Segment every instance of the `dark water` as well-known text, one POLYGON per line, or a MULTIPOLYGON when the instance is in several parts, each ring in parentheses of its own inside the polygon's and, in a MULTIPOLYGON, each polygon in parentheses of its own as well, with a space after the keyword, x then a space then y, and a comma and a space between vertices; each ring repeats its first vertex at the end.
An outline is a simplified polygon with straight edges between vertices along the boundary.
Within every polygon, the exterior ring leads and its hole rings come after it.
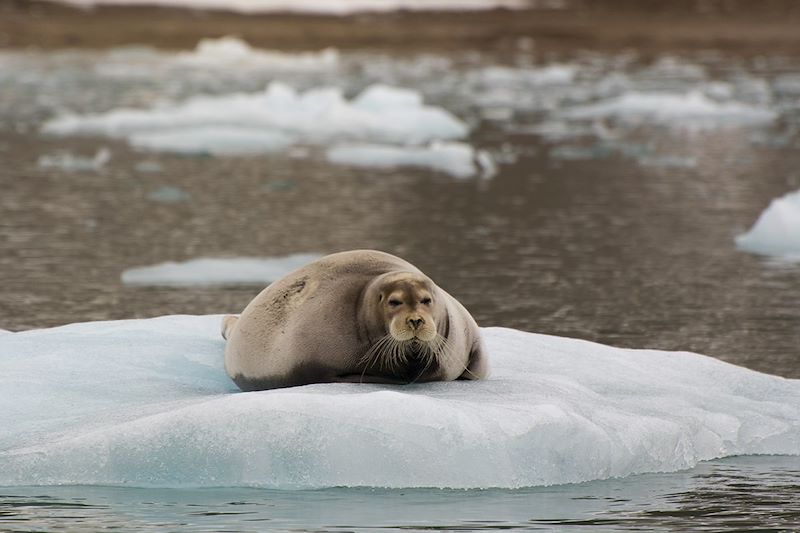
POLYGON ((4 489, 0 497, 0 527, 9 531, 90 531, 115 529, 145 531, 491 531, 503 530, 558 531, 796 531, 800 526, 800 462, 797 458, 775 457, 751 457, 712 461, 687 472, 633 476, 625 479, 517 490, 479 490, 459 491, 435 489, 388 490, 380 489, 329 489, 313 491, 280 491, 256 489, 141 489, 110 487, 41 487, 4 489))
MULTIPOLYGON (((0 327, 15 330, 91 320, 240 311, 261 287, 148 288, 123 286, 119 274, 131 267, 204 256, 270 256, 360 248, 379 248, 410 259, 470 309, 480 323, 588 339, 619 346, 696 351, 765 372, 800 379, 800 265, 737 251, 733 238, 748 229, 772 199, 800 187, 800 81, 800 56, 739 58, 723 49, 644 58, 632 53, 600 54, 577 49, 556 57, 540 57, 522 41, 518 51, 495 53, 472 51, 445 56, 346 53, 334 70, 278 73, 259 66, 219 72, 173 69, 153 51, 95 52, 3 53, 0 74, 0 327), (38 133, 43 121, 64 110, 87 113, 196 95, 258 90, 274 78, 305 88, 332 83, 352 94, 375 80, 413 88, 474 126, 468 142, 492 153, 500 168, 495 177, 461 180, 422 169, 362 170, 327 164, 314 147, 307 156, 221 157, 135 152, 124 141, 93 137, 48 137, 38 133), (559 111, 608 96, 655 89, 699 91, 776 112, 777 119, 766 126, 737 122, 690 128, 648 120, 632 123, 607 117, 592 124, 566 122, 564 135, 545 135, 539 127, 560 120, 559 111), (60 151, 90 157, 102 146, 112 150, 111 162, 93 171, 43 168, 38 157, 60 151), (545 83, 516 75, 491 77, 482 70, 496 66, 536 69, 554 64, 572 65, 578 74, 567 84, 545 83), (122 72, 101 67, 123 64, 122 72)), ((182 530, 204 531, 497 530, 791 531, 800 529, 800 465, 797 457, 748 457, 706 462, 690 472, 652 474, 578 485, 503 491, 336 489, 309 492, 244 489, 182 490, 88 487, 0 488, 0 528, 11 531, 182 530)))

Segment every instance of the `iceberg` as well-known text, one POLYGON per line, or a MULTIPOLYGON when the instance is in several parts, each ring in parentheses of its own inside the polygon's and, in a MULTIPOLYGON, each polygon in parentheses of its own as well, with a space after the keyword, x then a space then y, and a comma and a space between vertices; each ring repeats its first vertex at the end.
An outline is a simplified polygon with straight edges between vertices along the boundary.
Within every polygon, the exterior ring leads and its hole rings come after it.
POLYGON ((327 158, 329 162, 359 167, 378 168, 412 167, 427 168, 446 173, 457 178, 467 178, 479 175, 483 177, 492 177, 496 172, 496 167, 490 154, 483 150, 476 150, 469 144, 454 142, 436 142, 426 147, 401 147, 363 143, 363 144, 336 145, 327 151, 327 158))
POLYGON ((658 125, 697 127, 715 127, 729 125, 756 125, 772 123, 777 117, 777 113, 766 108, 735 101, 716 101, 697 89, 684 93, 648 92, 630 91, 622 95, 595 103, 568 108, 562 112, 562 116, 569 119, 588 120, 611 118, 633 122, 649 121, 658 125))
POLYGON ((740 249, 758 254, 775 256, 790 260, 800 260, 800 189, 775 199, 770 204, 760 215, 751 229, 735 238, 736 244, 740 249))
POLYGON ((452 140, 464 138, 470 130, 465 123, 444 109, 424 104, 420 93, 412 90, 373 84, 349 102, 338 88, 326 87, 313 89, 300 93, 280 82, 271 82, 265 91, 245 94, 241 93, 216 96, 198 96, 178 104, 166 104, 149 109, 115 109, 105 113, 85 115, 65 115, 46 121, 42 132, 57 135, 103 135, 116 138, 126 138, 137 148, 185 153, 200 152, 235 154, 282 150, 293 143, 326 144, 345 140, 379 142, 393 144, 421 144, 436 140, 452 140))
POLYGON ((222 67, 237 68, 248 66, 278 70, 307 71, 322 70, 336 67, 340 59, 338 50, 331 48, 327 48, 317 52, 307 52, 291 53, 256 49, 243 40, 233 36, 226 36, 218 38, 202 38, 191 52, 179 52, 172 59, 177 63, 185 66, 218 68, 222 67))
POLYGON ((124 271, 120 277, 125 285, 174 286, 252 284, 260 285, 270 283, 284 276, 292 271, 320 258, 320 254, 296 254, 283 257, 265 258, 199 258, 183 262, 167 262, 155 265, 133 268, 124 271))
POLYGON ((540 486, 691 468, 699 461, 740 454, 800 454, 800 381, 770 376, 693 353, 621 349, 579 340, 494 328, 482 329, 494 371, 488 380, 389 386, 366 384, 326 384, 248 393, 238 392, 223 370, 224 340, 219 336, 220 316, 211 316, 169 316, 152 319, 86 323, 0 335, 0 486, 66 484, 85 484, 174 487, 251 486, 286 489, 342 486, 483 488, 540 486))

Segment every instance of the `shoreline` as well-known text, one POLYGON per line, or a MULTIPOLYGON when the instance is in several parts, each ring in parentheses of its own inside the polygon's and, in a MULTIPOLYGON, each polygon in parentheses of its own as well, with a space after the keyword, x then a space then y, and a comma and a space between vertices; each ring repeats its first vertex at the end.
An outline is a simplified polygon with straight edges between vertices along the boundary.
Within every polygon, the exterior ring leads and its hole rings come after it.
POLYGON ((43 49, 72 48, 104 48, 137 44, 146 44, 165 49, 192 49, 201 38, 235 35, 260 48, 287 50, 314 50, 322 48, 396 50, 406 53, 462 49, 505 50, 518 48, 522 40, 527 40, 535 53, 555 55, 578 48, 601 51, 638 50, 641 54, 719 49, 746 56, 760 56, 768 49, 771 55, 796 55, 800 46, 800 4, 791 0, 775 0, 754 4, 716 1, 704 3, 682 0, 655 5, 628 0, 572 0, 562 9, 496 10, 476 12, 418 12, 366 13, 350 16, 276 13, 245 14, 241 13, 153 6, 100 6, 88 9, 44 1, 26 0, 0 0, 0 49, 33 47, 43 49))

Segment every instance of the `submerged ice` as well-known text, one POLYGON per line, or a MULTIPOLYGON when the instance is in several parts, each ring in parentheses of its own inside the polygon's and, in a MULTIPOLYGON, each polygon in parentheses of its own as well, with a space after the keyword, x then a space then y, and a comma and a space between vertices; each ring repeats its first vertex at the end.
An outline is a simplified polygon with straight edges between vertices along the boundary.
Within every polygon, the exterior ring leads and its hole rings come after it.
POLYGON ((687 468, 702 460, 738 454, 800 454, 800 382, 762 374, 692 353, 619 349, 583 341, 495 328, 482 330, 494 367, 489 380, 395 386, 329 384, 247 393, 239 393, 224 372, 218 316, 170 316, 157 319, 91 323, 0 336, 0 478, 0 485, 63 484, 118 484, 144 486, 252 486, 302 488, 334 486, 431 487, 517 487, 565 483, 687 468))

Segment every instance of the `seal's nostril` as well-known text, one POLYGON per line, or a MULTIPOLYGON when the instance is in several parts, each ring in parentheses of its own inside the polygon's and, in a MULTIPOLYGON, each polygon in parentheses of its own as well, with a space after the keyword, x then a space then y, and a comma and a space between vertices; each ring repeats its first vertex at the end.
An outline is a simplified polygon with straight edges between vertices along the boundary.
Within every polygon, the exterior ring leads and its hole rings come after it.
POLYGON ((408 318, 408 323, 415 329, 419 328, 424 322, 423 318, 418 318, 414 319, 410 318, 409 320, 408 318))

